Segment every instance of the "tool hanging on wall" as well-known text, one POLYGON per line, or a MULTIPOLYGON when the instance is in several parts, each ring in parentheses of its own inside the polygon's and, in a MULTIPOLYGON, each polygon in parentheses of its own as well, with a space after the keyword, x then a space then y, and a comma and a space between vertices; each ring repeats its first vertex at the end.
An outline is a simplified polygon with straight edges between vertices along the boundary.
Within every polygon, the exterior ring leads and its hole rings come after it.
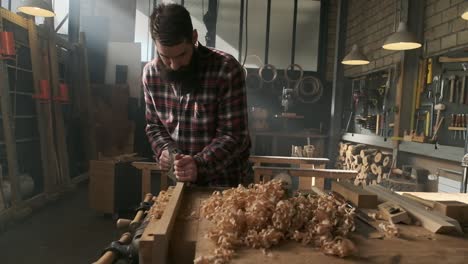
POLYGON ((449 102, 453 103, 454 101, 454 93, 456 81, 456 77, 455 75, 451 75, 449 78, 449 83, 450 87, 449 94, 449 102))
POLYGON ((432 58, 428 58, 430 59, 427 59, 427 75, 426 84, 431 84, 433 80, 433 69, 432 58))
POLYGON ((461 86, 459 97, 459 104, 464 104, 465 98, 466 89, 465 91, 466 81, 466 75, 465 75, 462 77, 461 86))
POLYGON ((440 120, 440 116, 441 112, 445 110, 446 109, 446 105, 441 103, 440 103, 436 105, 435 104, 434 108, 437 112, 436 120, 434 128, 434 134, 436 129, 436 128, 439 124, 440 120))

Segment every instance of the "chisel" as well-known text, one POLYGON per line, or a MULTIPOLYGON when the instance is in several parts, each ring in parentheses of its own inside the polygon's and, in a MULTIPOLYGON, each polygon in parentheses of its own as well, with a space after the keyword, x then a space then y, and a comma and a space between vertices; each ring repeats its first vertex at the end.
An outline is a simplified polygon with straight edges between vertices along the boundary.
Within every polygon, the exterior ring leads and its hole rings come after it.
POLYGON ((461 87, 461 89, 459 97, 459 104, 464 104, 465 98, 465 92, 466 80, 466 76, 465 74, 462 78, 461 87))

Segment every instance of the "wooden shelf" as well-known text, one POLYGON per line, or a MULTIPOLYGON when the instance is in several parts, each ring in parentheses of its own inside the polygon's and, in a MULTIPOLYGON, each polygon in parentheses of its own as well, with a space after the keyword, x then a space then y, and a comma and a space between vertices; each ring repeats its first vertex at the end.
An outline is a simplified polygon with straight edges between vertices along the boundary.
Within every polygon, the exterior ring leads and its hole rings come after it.
MULTIPOLYGON (((401 141, 399 147, 399 151, 407 153, 410 153, 433 158, 457 162, 461 162, 461 160, 464 154, 464 147, 459 147, 443 145, 437 145, 437 149, 434 144, 426 143, 411 142, 407 141, 401 141)), ((342 136, 342 140, 351 142, 392 149, 392 141, 389 137, 385 142, 383 137, 370 135, 347 133, 342 136)))
POLYGON ((439 159, 452 161, 457 162, 461 162, 462 158, 464 155, 464 147, 458 147, 442 145, 437 145, 437 150, 435 145, 427 143, 407 142, 400 142, 399 150, 403 152, 415 154, 439 159))
POLYGON ((384 148, 392 149, 392 141, 389 136, 386 141, 385 141, 384 137, 379 136, 375 135, 355 134, 356 133, 346 133, 342 136, 342 140, 351 142, 364 144, 369 145, 376 146, 384 148))

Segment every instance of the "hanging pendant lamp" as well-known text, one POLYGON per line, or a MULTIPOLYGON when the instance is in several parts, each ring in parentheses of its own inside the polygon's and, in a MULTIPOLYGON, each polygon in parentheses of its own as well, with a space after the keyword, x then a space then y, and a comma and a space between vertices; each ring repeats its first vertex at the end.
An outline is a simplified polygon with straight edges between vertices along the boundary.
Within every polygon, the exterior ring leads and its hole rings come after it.
POLYGON ((416 36, 412 33, 407 30, 407 26, 405 22, 400 22, 397 31, 389 36, 385 41, 382 47, 383 48, 389 50, 409 50, 418 48, 422 46, 417 40, 416 36))
POLYGON ((461 18, 465 20, 468 20, 468 9, 467 7, 461 15, 461 18))
POLYGON ((32 16, 45 17, 54 17, 55 15, 51 4, 48 2, 41 0, 21 0, 21 2, 18 8, 19 11, 32 16))
POLYGON ((350 52, 346 55, 342 61, 342 64, 349 65, 362 65, 369 64, 369 60, 367 58, 360 50, 357 45, 358 44, 354 44, 352 47, 350 52))

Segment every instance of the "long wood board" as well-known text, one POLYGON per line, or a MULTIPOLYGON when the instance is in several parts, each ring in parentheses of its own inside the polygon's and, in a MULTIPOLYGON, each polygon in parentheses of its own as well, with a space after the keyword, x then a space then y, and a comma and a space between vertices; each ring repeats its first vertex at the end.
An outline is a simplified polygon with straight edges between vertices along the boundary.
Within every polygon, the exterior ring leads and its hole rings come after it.
POLYGON ((359 208, 368 208, 373 209, 377 207, 377 195, 369 192, 365 190, 350 183, 342 181, 338 182, 334 181, 332 183, 332 190, 340 194, 354 205, 359 208))
POLYGON ((298 157, 276 156, 250 156, 249 160, 257 165, 257 164, 261 163, 282 164, 296 164, 298 165, 303 164, 307 164, 322 165, 327 164, 330 160, 326 158, 318 158, 298 157))
POLYGON ((409 212, 409 214, 413 216, 420 221, 423 227, 430 231, 434 233, 443 233, 458 232, 462 232, 461 228, 459 224, 456 220, 450 218, 436 213, 427 211, 423 206, 413 201, 408 198, 394 193, 378 185, 372 185, 368 186, 365 186, 364 189, 369 191, 378 195, 379 199, 386 201, 391 201, 399 205, 409 212))
POLYGON ((181 204, 184 187, 184 183, 178 182, 173 191, 170 199, 161 218, 157 221, 150 221, 143 234, 140 240, 139 248, 140 262, 143 263, 159 264, 168 263, 169 240, 171 239, 171 235, 176 218, 178 214, 178 210, 181 204))
POLYGON ((348 179, 353 178, 359 173, 356 171, 345 170, 325 169, 299 168, 270 167, 260 166, 253 166, 254 172, 260 174, 271 175, 277 172, 285 171, 292 176, 301 177, 313 177, 328 178, 332 178, 336 179, 339 178, 348 179))

